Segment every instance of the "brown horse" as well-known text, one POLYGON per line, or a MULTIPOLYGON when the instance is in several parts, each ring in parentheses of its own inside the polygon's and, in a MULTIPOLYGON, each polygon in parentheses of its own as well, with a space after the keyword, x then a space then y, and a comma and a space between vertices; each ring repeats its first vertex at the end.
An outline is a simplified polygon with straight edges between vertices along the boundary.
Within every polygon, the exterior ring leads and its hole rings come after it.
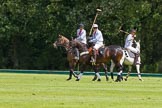
POLYGON ((72 48, 69 46, 69 39, 68 39, 65 37, 61 35, 59 35, 57 39, 53 44, 56 49, 58 46, 61 46, 65 48, 67 52, 67 59, 69 62, 69 66, 70 70, 69 77, 67 80, 70 80, 72 78, 72 74, 75 78, 76 77, 78 76, 74 73, 74 69, 78 62, 78 60, 74 59, 74 56, 72 48))
MULTIPOLYGON (((100 67, 103 62, 105 64, 112 60, 117 68, 118 68, 119 72, 116 80, 117 82, 122 80, 122 75, 121 77, 122 71, 122 66, 120 62, 123 56, 123 52, 121 47, 116 45, 113 45, 109 46, 104 47, 103 51, 102 49, 102 54, 98 54, 97 57, 96 61, 96 65, 94 65, 94 69, 96 73, 98 73, 99 65, 100 67)), ((89 63, 90 57, 88 56, 91 56, 91 53, 88 55, 81 56, 83 57, 79 60, 81 61, 83 66, 82 66, 80 74, 78 78, 77 79, 77 80, 81 80, 80 79, 86 66, 86 65, 84 64, 89 63)), ((76 40, 72 40, 71 42, 70 40, 70 46, 75 47, 77 47, 81 53, 84 52, 86 52, 88 49, 82 46, 80 42, 76 40)), ((99 50, 98 52, 100 52, 99 50)))
MULTIPOLYGON (((84 51, 80 54, 80 58, 81 59, 77 60, 73 58, 75 57, 73 48, 69 45, 69 39, 68 39, 65 37, 61 35, 59 35, 58 38, 53 44, 55 48, 58 46, 62 46, 66 49, 67 53, 67 59, 69 63, 70 70, 69 77, 67 80, 73 79, 72 78, 72 74, 75 78, 76 76, 77 78, 81 76, 79 76, 77 77, 78 76, 74 73, 74 69, 76 66, 78 62, 81 66, 81 71, 83 71, 83 67, 82 69, 83 65, 85 67, 87 67, 87 65, 91 65, 89 61, 90 61, 90 56, 87 51, 87 47, 83 49, 87 52, 84 52, 84 51)), ((108 81, 107 68, 108 67, 104 64, 101 64, 101 67, 102 65, 105 71, 106 80, 108 81)), ((97 78, 97 75, 100 77, 98 73, 97 74, 93 79, 94 82, 97 78)), ((97 80, 100 81, 100 78, 97 80)), ((83 46, 81 43, 82 47, 83 47, 83 46)))

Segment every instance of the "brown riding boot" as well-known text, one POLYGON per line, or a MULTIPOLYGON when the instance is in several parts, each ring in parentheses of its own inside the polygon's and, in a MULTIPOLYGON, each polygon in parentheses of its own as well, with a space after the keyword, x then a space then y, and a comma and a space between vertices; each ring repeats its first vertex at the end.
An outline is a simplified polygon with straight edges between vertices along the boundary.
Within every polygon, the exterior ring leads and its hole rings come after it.
POLYGON ((92 65, 96 65, 96 58, 97 54, 96 56, 96 51, 97 50, 93 49, 93 56, 92 54, 91 59, 92 65))

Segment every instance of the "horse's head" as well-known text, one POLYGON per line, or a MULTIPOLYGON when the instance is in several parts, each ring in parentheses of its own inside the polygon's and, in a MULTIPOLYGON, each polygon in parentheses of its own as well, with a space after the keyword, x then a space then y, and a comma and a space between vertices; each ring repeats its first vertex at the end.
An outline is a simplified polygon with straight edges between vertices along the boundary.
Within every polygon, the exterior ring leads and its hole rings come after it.
POLYGON ((59 35, 55 42, 53 44, 54 48, 57 48, 57 46, 62 46, 66 48, 66 50, 69 46, 69 39, 68 39, 65 37, 61 35, 59 35))

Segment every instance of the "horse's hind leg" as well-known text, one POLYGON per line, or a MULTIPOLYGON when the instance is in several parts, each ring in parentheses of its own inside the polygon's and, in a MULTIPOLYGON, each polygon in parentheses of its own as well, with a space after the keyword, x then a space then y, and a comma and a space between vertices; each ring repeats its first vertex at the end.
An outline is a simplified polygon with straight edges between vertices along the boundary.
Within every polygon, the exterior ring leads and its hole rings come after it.
POLYGON ((128 66, 128 70, 129 69, 125 79, 126 82, 127 80, 130 75, 131 69, 132 71, 132 66, 128 66))
POLYGON ((118 71, 116 82, 118 82, 119 80, 119 83, 122 79, 123 80, 122 72, 123 70, 123 66, 122 65, 124 61, 125 56, 123 54, 122 57, 117 59, 116 62, 117 60, 116 65, 117 69, 118 67, 119 73, 118 71))
POLYGON ((116 65, 119 71, 117 74, 117 80, 116 78, 115 82, 121 82, 123 80, 122 73, 122 69, 123 69, 121 64, 120 66, 120 63, 116 65))
POLYGON ((115 68, 115 64, 111 59, 111 64, 110 69, 111 79, 114 80, 113 72, 114 66, 115 68))
POLYGON ((109 80, 107 68, 107 65, 103 63, 102 64, 103 68, 104 68, 106 80, 107 82, 109 80))

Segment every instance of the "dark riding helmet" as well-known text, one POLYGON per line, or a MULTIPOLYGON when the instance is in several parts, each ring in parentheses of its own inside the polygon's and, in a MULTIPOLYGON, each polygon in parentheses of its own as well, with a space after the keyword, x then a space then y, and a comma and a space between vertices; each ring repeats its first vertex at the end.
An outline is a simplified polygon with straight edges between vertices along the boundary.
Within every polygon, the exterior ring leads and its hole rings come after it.
POLYGON ((133 29, 132 28, 131 33, 136 33, 136 31, 137 30, 133 29))
POLYGON ((84 24, 80 23, 79 26, 80 27, 84 27, 84 24))

